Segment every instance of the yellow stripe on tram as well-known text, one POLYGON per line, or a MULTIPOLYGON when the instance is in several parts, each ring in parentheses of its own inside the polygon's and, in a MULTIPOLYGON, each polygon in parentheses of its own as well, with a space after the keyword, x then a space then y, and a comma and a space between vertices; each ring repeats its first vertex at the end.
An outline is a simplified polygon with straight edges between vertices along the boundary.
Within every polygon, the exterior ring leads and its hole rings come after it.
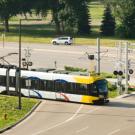
POLYGON ((93 103, 94 100, 99 100, 99 97, 89 96, 84 96, 86 95, 82 96, 81 102, 86 103, 93 103))

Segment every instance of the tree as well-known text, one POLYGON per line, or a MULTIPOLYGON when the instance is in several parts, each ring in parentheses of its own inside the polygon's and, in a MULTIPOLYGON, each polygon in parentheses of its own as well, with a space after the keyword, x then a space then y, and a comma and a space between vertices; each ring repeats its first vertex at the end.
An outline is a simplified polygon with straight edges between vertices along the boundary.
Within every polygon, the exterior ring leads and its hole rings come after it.
POLYGON ((60 25, 61 31, 63 32, 67 32, 83 34, 89 34, 90 30, 91 26, 90 28, 90 18, 89 14, 88 5, 89 0, 75 0, 77 1, 69 0, 59 0, 59 7, 58 14, 58 18, 60 25))
POLYGON ((37 14, 41 13, 43 14, 47 12, 47 11, 51 9, 52 13, 53 19, 56 25, 56 31, 59 33, 73 33, 88 34, 90 31, 90 19, 88 9, 88 1, 90 0, 75 0, 77 1, 71 0, 29 0, 0 0, 0 17, 5 23, 5 29, 8 33, 9 29, 8 21, 10 17, 15 16, 18 14, 24 14, 28 12, 31 13, 31 9, 35 9, 37 14))
POLYGON ((60 7, 59 5, 58 15, 58 19, 60 23, 60 29, 62 33, 75 33, 77 28, 77 18, 76 14, 74 10, 74 2, 71 0, 59 0, 59 3, 60 7))
POLYGON ((16 14, 16 12, 18 8, 18 1, 14 0, 0 0, 0 18, 4 21, 5 27, 5 31, 9 32, 9 26, 8 22, 9 18, 16 14))
POLYGON ((75 9, 77 14, 78 24, 78 33, 81 34, 89 34, 91 30, 90 22, 91 20, 88 8, 89 0, 78 0, 77 3, 79 4, 76 4, 75 9))
POLYGON ((5 31, 8 32, 9 32, 9 25, 8 20, 9 22, 10 17, 17 15, 19 13, 23 13, 30 12, 31 9, 33 5, 36 0, 31 0, 27 1, 21 0, 0 0, 0 17, 2 21, 3 19, 5 26, 5 31))
POLYGON ((114 14, 116 18, 119 22, 119 26, 117 32, 118 30, 118 34, 122 37, 134 38, 135 36, 134 32, 135 34, 135 0, 118 0, 120 1, 114 0, 106 0, 104 1, 108 4, 110 4, 110 5, 113 10, 114 14))
POLYGON ((101 30, 101 34, 105 36, 113 36, 115 33, 115 23, 116 25, 115 20, 111 12, 110 6, 108 5, 107 5, 105 10, 104 13, 102 24, 100 30, 101 30))

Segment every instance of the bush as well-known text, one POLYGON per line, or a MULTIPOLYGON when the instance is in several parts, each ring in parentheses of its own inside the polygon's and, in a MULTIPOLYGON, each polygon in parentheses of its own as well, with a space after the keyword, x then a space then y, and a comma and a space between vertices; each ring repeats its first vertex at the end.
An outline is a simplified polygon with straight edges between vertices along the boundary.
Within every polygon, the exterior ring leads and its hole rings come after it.
POLYGON ((125 27, 121 25, 119 25, 116 29, 116 35, 121 38, 123 38, 127 37, 127 33, 125 27))
POLYGON ((102 77, 107 78, 116 78, 116 76, 114 74, 102 72, 101 75, 102 77))
POLYGON ((108 82, 108 87, 109 91, 116 91, 117 87, 116 85, 112 85, 112 84, 108 82))
POLYGON ((82 72, 86 72, 88 70, 86 69, 75 67, 66 66, 63 68, 67 71, 73 71, 80 72, 78 71, 82 72))
POLYGON ((131 28, 127 28, 126 26, 120 25, 116 28, 116 35, 120 38, 135 38, 134 31, 135 33, 134 28, 132 31, 131 28))

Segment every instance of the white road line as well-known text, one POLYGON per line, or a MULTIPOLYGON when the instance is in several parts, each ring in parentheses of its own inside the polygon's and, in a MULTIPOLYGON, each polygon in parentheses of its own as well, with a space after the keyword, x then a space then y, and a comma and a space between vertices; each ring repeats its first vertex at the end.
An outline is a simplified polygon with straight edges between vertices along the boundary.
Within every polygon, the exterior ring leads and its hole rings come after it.
POLYGON ((119 132, 120 130, 121 129, 116 129, 118 130, 115 130, 108 134, 109 135, 113 135, 119 132))
POLYGON ((32 135, 37 135, 45 132, 52 129, 62 125, 72 120, 79 112, 83 106, 83 104, 81 105, 80 106, 75 113, 75 114, 68 119, 64 121, 53 126, 48 128, 49 129, 42 130, 32 135))
POLYGON ((38 135, 42 133, 46 132, 52 129, 62 125, 69 122, 70 121, 78 118, 86 115, 87 114, 89 114, 95 111, 100 109, 101 107, 96 108, 92 110, 91 110, 84 114, 76 117, 75 119, 75 117, 79 112, 83 106, 82 104, 77 110, 75 114, 68 119, 62 122, 55 125, 44 130, 42 130, 32 135, 38 135))
POLYGON ((85 127, 81 129, 76 131, 76 133, 79 133, 89 128, 87 127, 89 126, 85 127))
POLYGON ((82 117, 93 112, 102 108, 103 107, 100 107, 96 108, 87 112, 87 113, 80 115, 75 118, 76 119, 80 117, 82 117))
POLYGON ((36 51, 50 52, 51 52, 55 53, 53 52, 58 53, 63 53, 66 54, 64 53, 73 54, 84 54, 84 52, 72 51, 59 50, 45 49, 33 49, 36 51))
POLYGON ((75 115, 76 117, 78 113, 79 113, 83 106, 83 104, 82 104, 75 113, 72 117, 67 120, 67 122, 73 119, 74 117, 75 119, 75 115))

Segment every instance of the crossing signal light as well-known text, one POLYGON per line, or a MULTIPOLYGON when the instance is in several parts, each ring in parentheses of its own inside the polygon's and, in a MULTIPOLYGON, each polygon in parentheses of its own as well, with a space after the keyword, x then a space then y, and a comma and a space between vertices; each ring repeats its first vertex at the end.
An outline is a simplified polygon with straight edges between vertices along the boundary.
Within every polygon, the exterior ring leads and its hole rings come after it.
POLYGON ((94 60, 94 55, 88 55, 88 59, 93 60, 94 60))
POLYGON ((114 71, 113 73, 114 75, 118 75, 122 76, 123 74, 123 72, 121 71, 114 71))
POLYGON ((114 75, 118 75, 118 71, 114 71, 113 73, 114 75))
POLYGON ((133 72, 133 69, 129 69, 129 74, 133 74, 134 70, 133 72))

